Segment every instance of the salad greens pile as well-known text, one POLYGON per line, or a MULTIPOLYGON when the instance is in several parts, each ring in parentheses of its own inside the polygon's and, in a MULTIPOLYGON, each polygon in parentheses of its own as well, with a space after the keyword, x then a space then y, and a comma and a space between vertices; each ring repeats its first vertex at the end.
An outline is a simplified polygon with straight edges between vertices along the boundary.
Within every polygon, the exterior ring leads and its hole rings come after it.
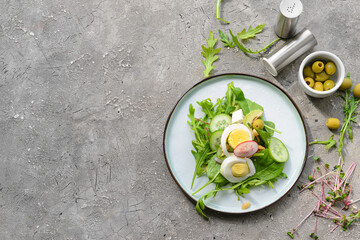
POLYGON ((256 153, 250 158, 252 159, 256 170, 255 174, 240 182, 236 183, 230 183, 225 177, 221 175, 220 170, 221 165, 216 161, 216 157, 222 159, 226 158, 222 153, 220 145, 217 150, 212 150, 210 146, 211 131, 209 126, 212 119, 219 114, 227 114, 231 116, 233 112, 242 109, 244 116, 255 110, 263 110, 262 106, 246 98, 242 90, 231 82, 228 86, 225 96, 217 99, 214 104, 209 98, 196 102, 201 108, 203 113, 203 117, 195 117, 195 110, 192 104, 189 105, 188 123, 194 132, 195 138, 192 142, 193 148, 192 153, 196 163, 191 186, 193 188, 196 177, 207 176, 210 180, 202 187, 193 193, 196 193, 211 183, 215 185, 214 189, 200 197, 196 205, 196 209, 205 219, 209 218, 202 212, 205 208, 204 200, 212 196, 214 197, 218 191, 229 190, 234 190, 239 199, 245 194, 249 193, 251 187, 267 184, 273 188, 273 184, 278 178, 287 177, 285 173, 283 173, 284 163, 277 162, 272 157, 269 149, 270 141, 274 132, 275 124, 270 121, 264 121, 267 126, 261 130, 257 128, 258 137, 253 140, 265 148, 256 153))

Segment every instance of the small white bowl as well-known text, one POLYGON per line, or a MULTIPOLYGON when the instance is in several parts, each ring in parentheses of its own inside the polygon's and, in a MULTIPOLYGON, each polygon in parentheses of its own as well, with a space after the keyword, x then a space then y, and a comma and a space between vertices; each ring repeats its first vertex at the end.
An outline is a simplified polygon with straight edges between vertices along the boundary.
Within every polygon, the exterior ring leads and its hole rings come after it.
POLYGON ((343 64, 341 60, 337 56, 332 53, 325 51, 318 51, 310 54, 303 60, 300 66, 298 74, 298 80, 305 93, 313 97, 318 98, 322 98, 327 97, 331 95, 336 92, 342 83, 345 76, 345 69, 343 64), (318 91, 312 88, 307 85, 304 79, 303 72, 305 66, 311 65, 318 60, 326 62, 331 61, 336 65, 336 70, 335 74, 331 75, 330 79, 334 81, 335 85, 332 89, 325 91, 318 91))

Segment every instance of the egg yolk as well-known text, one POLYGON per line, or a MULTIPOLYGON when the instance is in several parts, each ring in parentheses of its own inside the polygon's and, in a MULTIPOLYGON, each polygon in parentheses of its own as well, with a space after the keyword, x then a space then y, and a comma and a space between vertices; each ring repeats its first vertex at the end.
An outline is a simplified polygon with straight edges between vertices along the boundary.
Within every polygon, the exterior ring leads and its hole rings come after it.
POLYGON ((232 175, 235 177, 241 177, 245 176, 250 173, 250 170, 247 163, 238 163, 234 164, 231 168, 232 175))
POLYGON ((244 130, 238 129, 234 129, 236 130, 231 131, 228 138, 228 142, 231 148, 232 146, 233 150, 236 146, 242 142, 246 141, 251 140, 251 138, 248 132, 244 130))

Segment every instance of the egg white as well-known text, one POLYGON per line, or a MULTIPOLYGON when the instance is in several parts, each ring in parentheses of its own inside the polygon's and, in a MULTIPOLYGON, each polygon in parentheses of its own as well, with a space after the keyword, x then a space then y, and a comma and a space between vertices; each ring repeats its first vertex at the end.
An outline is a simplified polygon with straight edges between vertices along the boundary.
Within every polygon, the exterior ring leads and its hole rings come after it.
POLYGON ((234 156, 236 155, 231 155, 224 160, 221 165, 220 172, 229 182, 236 183, 240 182, 255 174, 256 170, 255 171, 255 167, 251 159, 247 158, 241 158, 234 156), (246 176, 241 177, 237 177, 233 176, 231 169, 234 164, 236 164, 237 163, 247 163, 248 166, 250 171, 246 176))
POLYGON ((226 145, 227 139, 229 135, 232 131, 237 129, 246 131, 249 135, 252 141, 253 139, 253 135, 250 129, 243 124, 232 124, 225 128, 222 134, 221 139, 221 146, 222 150, 227 157, 231 156, 232 153, 228 152, 227 149, 226 145))

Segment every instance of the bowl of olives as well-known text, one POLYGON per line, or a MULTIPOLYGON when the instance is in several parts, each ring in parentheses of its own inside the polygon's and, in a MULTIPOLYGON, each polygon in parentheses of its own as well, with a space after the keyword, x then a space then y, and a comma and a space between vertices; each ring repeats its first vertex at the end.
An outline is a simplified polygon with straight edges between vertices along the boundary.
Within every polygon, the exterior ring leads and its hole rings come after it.
POLYGON ((300 66, 298 77, 299 82, 305 93, 313 97, 318 98, 322 98, 327 97, 331 95, 338 90, 345 76, 345 71, 344 66, 342 62, 337 56, 332 53, 325 51, 318 51, 310 54, 303 60, 300 66))

